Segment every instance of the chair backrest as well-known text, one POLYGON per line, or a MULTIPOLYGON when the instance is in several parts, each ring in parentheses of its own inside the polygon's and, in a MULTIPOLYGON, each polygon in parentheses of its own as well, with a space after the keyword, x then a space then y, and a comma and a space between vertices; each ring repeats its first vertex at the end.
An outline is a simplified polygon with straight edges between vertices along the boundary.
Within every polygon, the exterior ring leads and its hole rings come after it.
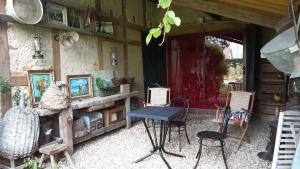
POLYGON ((243 87, 243 83, 235 82, 229 82, 228 85, 228 91, 241 91, 243 87))
POLYGON ((170 88, 160 87, 158 84, 157 87, 148 87, 147 92, 146 105, 144 106, 161 106, 169 104, 170 100, 170 88))
POLYGON ((179 97, 175 97, 171 99, 170 104, 171 107, 184 107, 185 109, 183 120, 185 122, 186 122, 189 110, 189 100, 185 98, 179 97))
POLYGON ((231 109, 231 111, 241 111, 244 109, 249 111, 252 112, 254 104, 255 96, 255 92, 237 91, 230 91, 229 95, 227 97, 227 101, 226 105, 229 105, 231 109))

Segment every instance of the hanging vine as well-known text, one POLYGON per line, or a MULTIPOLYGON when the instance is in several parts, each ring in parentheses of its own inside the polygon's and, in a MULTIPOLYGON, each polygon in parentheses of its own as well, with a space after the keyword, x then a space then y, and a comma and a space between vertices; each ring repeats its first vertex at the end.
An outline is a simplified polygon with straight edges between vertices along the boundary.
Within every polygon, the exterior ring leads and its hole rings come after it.
POLYGON ((170 32, 171 28, 172 25, 179 26, 181 25, 181 19, 174 14, 176 13, 172 10, 170 10, 170 5, 171 7, 172 0, 159 0, 158 3, 157 7, 160 8, 161 8, 166 11, 165 12, 162 22, 159 23, 158 27, 150 29, 148 34, 146 38, 146 44, 148 45, 150 42, 152 38, 152 37, 157 38, 162 34, 163 36, 161 43, 159 44, 160 46, 164 43, 166 34, 170 32))

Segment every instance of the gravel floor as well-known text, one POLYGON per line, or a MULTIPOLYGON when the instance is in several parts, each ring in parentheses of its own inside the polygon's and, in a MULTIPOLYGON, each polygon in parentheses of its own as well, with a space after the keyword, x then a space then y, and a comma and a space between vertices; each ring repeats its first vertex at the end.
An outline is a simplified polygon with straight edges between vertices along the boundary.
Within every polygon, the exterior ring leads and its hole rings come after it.
MULTIPOLYGON (((151 148, 151 144, 145 131, 144 127, 140 121, 129 130, 124 128, 110 134, 93 139, 75 147, 75 152, 72 156, 76 166, 71 167, 63 160, 59 162, 59 167, 65 169, 75 168, 80 169, 162 169, 167 168, 158 154, 155 154, 149 158, 137 164, 131 162, 147 154, 151 148)), ((257 153, 264 150, 269 138, 269 127, 265 124, 254 122, 249 130, 251 144, 243 143, 242 147, 237 151, 237 139, 226 139, 225 151, 227 158, 228 165, 230 169, 265 169, 271 167, 271 163, 261 160, 257 157, 257 153)), ((205 130, 216 130, 217 126, 211 122, 211 117, 193 114, 189 116, 188 125, 188 132, 191 142, 190 146, 186 141, 186 138, 182 136, 182 151, 179 152, 178 136, 177 132, 172 134, 172 138, 170 143, 166 142, 166 150, 173 152, 180 153, 186 156, 186 158, 181 158, 165 155, 165 157, 173 169, 184 169, 193 168, 196 161, 195 156, 198 149, 198 144, 196 134, 198 131, 205 130)), ((216 147, 203 147, 202 154, 198 168, 207 169, 225 169, 220 149, 216 147)), ((230 127, 228 131, 237 130, 234 128, 230 127)), ((214 144, 210 142, 209 144, 214 144)))

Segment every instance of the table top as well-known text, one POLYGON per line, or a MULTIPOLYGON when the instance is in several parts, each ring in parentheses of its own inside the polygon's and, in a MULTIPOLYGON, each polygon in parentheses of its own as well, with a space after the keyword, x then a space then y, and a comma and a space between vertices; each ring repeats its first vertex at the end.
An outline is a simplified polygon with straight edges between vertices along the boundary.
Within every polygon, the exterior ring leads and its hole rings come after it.
POLYGON ((157 107, 150 106, 146 107, 129 112, 128 113, 129 116, 134 117, 146 118, 148 119, 159 120, 168 121, 174 118, 177 114, 178 113, 182 112, 186 109, 182 108, 176 107, 157 107))

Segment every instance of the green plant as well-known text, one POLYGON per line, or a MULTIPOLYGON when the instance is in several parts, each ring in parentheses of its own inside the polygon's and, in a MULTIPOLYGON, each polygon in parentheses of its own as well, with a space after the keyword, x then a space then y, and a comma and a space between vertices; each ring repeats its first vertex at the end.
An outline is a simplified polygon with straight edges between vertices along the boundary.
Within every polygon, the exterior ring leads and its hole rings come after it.
MULTIPOLYGON (((15 102, 18 107, 20 104, 21 96, 21 92, 20 88, 17 88, 17 89, 14 93, 12 97, 12 98, 15 102)), ((29 97, 26 97, 25 95, 25 106, 27 106, 28 105, 29 97)))
POLYGON ((10 87, 9 83, 0 76, 0 85, 1 93, 8 93, 6 92, 10 91, 11 87, 10 87))
POLYGON ((31 157, 27 158, 24 160, 25 166, 26 169, 42 169, 42 168, 38 166, 37 159, 36 157, 31 157))
POLYGON ((105 82, 102 78, 98 77, 96 79, 96 85, 99 89, 104 87, 104 84, 105 82))
POLYGON ((162 22, 159 23, 158 27, 150 29, 148 34, 146 38, 146 44, 148 45, 152 38, 152 37, 157 38, 163 33, 163 38, 161 43, 160 44, 161 46, 164 42, 166 34, 170 32, 171 28, 171 25, 181 26, 181 19, 178 17, 176 17, 175 12, 169 9, 171 5, 172 0, 159 0, 158 3, 157 7, 162 9, 165 10, 165 14, 164 14, 162 22))

